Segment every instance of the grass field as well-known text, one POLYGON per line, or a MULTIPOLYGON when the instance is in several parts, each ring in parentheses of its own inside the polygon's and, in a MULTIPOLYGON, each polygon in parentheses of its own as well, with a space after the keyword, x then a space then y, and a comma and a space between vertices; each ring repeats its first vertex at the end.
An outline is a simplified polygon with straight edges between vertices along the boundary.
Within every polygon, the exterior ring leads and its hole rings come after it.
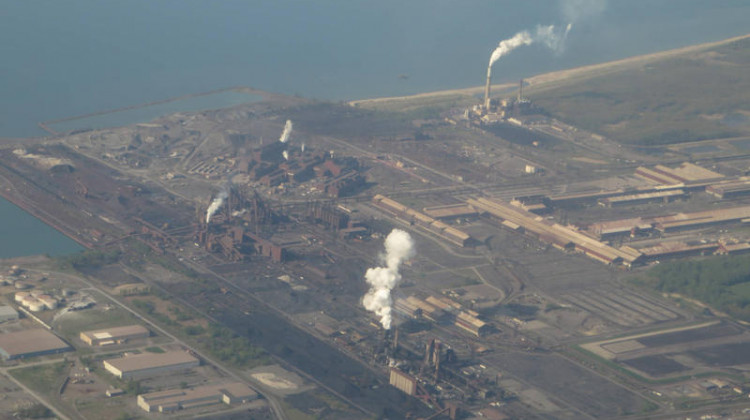
POLYGON ((643 145, 658 145, 746 135, 750 134, 750 98, 746 93, 750 87, 750 37, 698 52, 690 52, 619 69, 599 76, 578 79, 561 85, 531 87, 526 91, 533 101, 555 117, 576 126, 602 134, 624 143, 643 145))
POLYGON ((69 363, 65 362, 52 363, 23 368, 10 370, 9 373, 14 377, 26 385, 34 390, 44 394, 48 394, 57 391, 63 380, 67 374, 69 367, 69 363))

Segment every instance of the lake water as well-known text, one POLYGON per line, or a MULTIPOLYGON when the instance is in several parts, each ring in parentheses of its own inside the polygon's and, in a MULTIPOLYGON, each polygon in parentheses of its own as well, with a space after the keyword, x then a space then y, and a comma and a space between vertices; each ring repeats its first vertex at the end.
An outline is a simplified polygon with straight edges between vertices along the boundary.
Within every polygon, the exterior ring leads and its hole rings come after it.
MULTIPOLYGON (((229 0, 210 2, 199 0, 130 0, 126 2, 71 0, 37 0, 33 1, 4 1, 0 14, 0 137, 28 137, 45 135, 37 123, 235 86, 249 86, 268 91, 334 100, 412 94, 426 91, 482 85, 489 55, 499 41, 538 24, 566 25, 569 21, 560 5, 571 2, 546 0, 349 0, 345 1, 263 0, 229 0)), ((750 1, 652 0, 615 1, 585 0, 589 7, 578 12, 600 8, 601 14, 576 22, 562 54, 554 54, 539 45, 520 49, 496 63, 493 73, 495 83, 514 81, 521 77, 745 34, 749 30, 750 1)), ((184 103, 173 103, 164 108, 75 122, 65 127, 115 125, 153 118, 159 113, 195 109, 184 103)), ((0 226, 8 231, 1 242, 14 242, 13 226, 0 226)), ((13 220, 4 213, 17 211, 1 206, 0 220, 13 220)), ((49 252, 41 247, 27 252, 49 252)), ((50 238, 58 233, 47 228, 50 238)), ((46 241, 30 241, 43 246, 46 241)))
POLYGON ((62 255, 82 250, 84 248, 74 241, 8 201, 0 197, 0 212, 3 222, 0 223, 0 258, 6 258, 31 255, 46 254, 53 256, 62 255))

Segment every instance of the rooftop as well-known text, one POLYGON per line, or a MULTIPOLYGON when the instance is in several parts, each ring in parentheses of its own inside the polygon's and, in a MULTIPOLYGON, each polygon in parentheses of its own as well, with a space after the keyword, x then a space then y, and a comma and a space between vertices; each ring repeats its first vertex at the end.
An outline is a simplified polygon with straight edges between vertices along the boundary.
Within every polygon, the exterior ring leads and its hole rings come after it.
POLYGON ((120 358, 104 360, 104 361, 122 372, 127 372, 154 368, 193 362, 198 362, 199 360, 186 352, 180 351, 170 351, 160 354, 154 354, 148 353, 128 356, 120 358))
POLYGON ((7 358, 13 358, 20 357, 29 354, 60 351, 64 351, 71 348, 65 342, 52 333, 44 329, 40 328, 9 333, 0 334, 0 353, 7 358))
POLYGON ((127 326, 115 327, 97 330, 85 331, 81 333, 96 339, 102 339, 115 338, 137 334, 150 334, 148 329, 140 325, 131 325, 127 326))

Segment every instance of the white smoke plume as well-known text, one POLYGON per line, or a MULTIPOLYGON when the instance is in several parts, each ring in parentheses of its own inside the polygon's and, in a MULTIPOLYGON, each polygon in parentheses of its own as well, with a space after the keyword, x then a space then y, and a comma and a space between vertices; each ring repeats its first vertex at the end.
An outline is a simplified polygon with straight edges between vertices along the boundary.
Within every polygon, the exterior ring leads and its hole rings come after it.
POLYGON ((293 130, 293 124, 291 120, 287 120, 285 124, 281 135, 279 139, 280 143, 287 143, 293 130))
POLYGON ((559 5, 562 16, 565 20, 574 24, 582 23, 586 21, 595 19, 603 13, 607 6, 607 0, 560 0, 559 5))
POLYGON ((407 232, 399 229, 393 229, 387 237, 384 244, 386 253, 382 257, 385 266, 369 268, 365 274, 365 278, 370 287, 362 302, 366 309, 373 312, 380 317, 380 322, 384 329, 390 329, 392 320, 392 303, 391 292, 399 283, 402 277, 399 272, 399 268, 402 262, 411 258, 415 253, 413 240, 407 232))
POLYGON ((301 144, 301 153, 304 153, 305 149, 305 147, 306 147, 304 142, 302 143, 301 144))
POLYGON ((222 188, 218 195, 214 199, 209 206, 207 210, 206 217, 206 224, 210 223, 210 221, 213 216, 221 207, 224 203, 228 196, 228 188, 222 188))
POLYGON ((288 161, 289 159, 289 155, 288 150, 283 150, 282 153, 283 158, 288 161))
POLYGON ((501 41, 498 46, 493 52, 490 59, 489 64, 490 67, 500 58, 521 46, 528 45, 534 42, 528 31, 523 31, 518 33, 511 38, 501 41))
POLYGON ((554 25, 543 26, 538 24, 533 34, 525 30, 518 33, 508 39, 501 41, 490 57, 489 68, 498 60, 512 51, 522 46, 527 46, 536 43, 541 43, 555 52, 560 53, 564 47, 564 43, 568 34, 572 27, 572 23, 569 23, 564 30, 560 30, 554 25))

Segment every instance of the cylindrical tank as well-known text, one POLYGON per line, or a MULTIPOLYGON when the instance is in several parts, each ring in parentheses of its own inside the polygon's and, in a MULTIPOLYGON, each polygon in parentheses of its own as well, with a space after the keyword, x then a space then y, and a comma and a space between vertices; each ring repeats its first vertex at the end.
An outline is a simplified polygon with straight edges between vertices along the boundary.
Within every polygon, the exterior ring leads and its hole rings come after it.
POLYGON ((24 299, 25 298, 29 296, 29 293, 27 292, 21 291, 15 293, 15 301, 18 302, 22 302, 24 299))
POLYGON ((16 281, 14 285, 16 289, 25 290, 23 289, 28 289, 32 287, 31 285, 25 282, 20 281, 16 281))
POLYGON ((44 310, 46 307, 44 303, 38 300, 35 300, 29 304, 29 309, 34 312, 38 312, 44 310))
POLYGON ((52 310, 57 308, 58 303, 56 299, 48 296, 45 298, 40 298, 40 300, 47 308, 48 309, 52 310))

